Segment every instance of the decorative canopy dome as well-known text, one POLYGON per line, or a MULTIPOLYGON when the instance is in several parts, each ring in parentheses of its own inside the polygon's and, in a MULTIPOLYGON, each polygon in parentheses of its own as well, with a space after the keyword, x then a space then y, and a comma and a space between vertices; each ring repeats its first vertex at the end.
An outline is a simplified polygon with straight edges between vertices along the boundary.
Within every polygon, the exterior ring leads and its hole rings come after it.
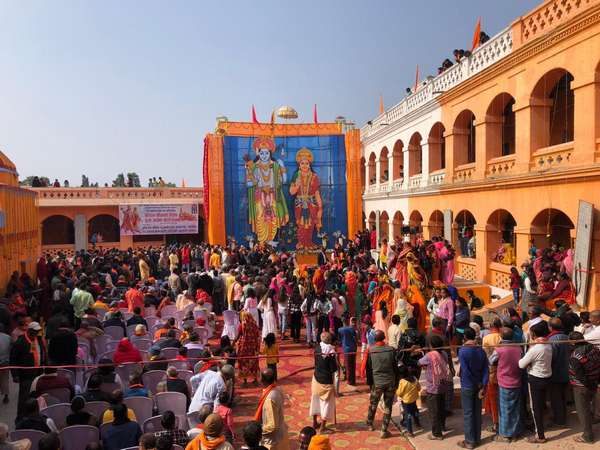
POLYGON ((15 165, 4 153, 0 151, 0 183, 7 184, 13 186, 18 186, 18 173, 15 165))
POLYGON ((298 115, 297 111, 293 108, 289 106, 282 106, 278 111, 277 116, 281 118, 288 119, 297 119, 298 115))

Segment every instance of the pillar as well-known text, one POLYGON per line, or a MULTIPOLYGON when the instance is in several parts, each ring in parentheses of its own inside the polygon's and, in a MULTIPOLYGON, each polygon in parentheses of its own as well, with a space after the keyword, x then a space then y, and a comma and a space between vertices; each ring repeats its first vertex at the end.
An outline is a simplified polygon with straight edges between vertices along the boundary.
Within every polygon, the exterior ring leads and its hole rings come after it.
POLYGON ((476 144, 477 148, 476 165, 476 179, 482 179, 489 175, 487 167, 489 160, 502 156, 502 134, 504 121, 504 117, 500 116, 487 116, 480 120, 475 121, 476 131, 476 144))
POLYGON ((380 210, 376 210, 375 224, 376 226, 376 250, 380 240, 380 233, 381 235, 380 224, 381 212, 380 210))
POLYGON ((394 239, 395 235, 395 226, 397 221, 393 220, 388 220, 388 242, 392 241, 390 240, 396 240, 394 239))
POLYGON ((591 149, 596 149, 596 139, 600 137, 600 125, 598 117, 600 114, 600 74, 596 73, 592 73, 587 79, 576 79, 571 83, 571 87, 574 91, 574 135, 575 151, 569 160, 578 165, 586 165, 593 164, 598 155, 591 149))
POLYGON ((445 133, 446 155, 446 176, 444 182, 449 184, 459 181, 455 173, 457 167, 467 163, 467 142, 469 135, 468 130, 454 128, 451 132, 445 133))
POLYGON ((429 179, 430 170, 429 153, 429 146, 426 140, 425 143, 421 144, 422 171, 422 176, 421 187, 426 186, 429 179))
POLYGON ((488 280, 488 269, 491 263, 491 253, 496 250, 490 248, 488 241, 489 234, 497 231, 492 229, 492 227, 488 225, 475 225, 474 230, 476 234, 475 243, 476 261, 477 281, 483 283, 488 283, 492 280, 488 280))
POLYGON ((375 159, 375 166, 376 170, 375 174, 376 178, 376 182, 375 185, 377 186, 377 190, 379 190, 381 182, 380 180, 381 178, 381 172, 380 159, 379 157, 375 159))
POLYGON ((523 101, 517 101, 514 106, 516 134, 515 138, 516 158, 516 163, 514 169, 515 173, 521 173, 528 172, 532 158, 532 153, 547 146, 549 141, 550 125, 549 116, 550 110, 553 104, 553 100, 549 99, 528 98, 523 101))
POLYGON ((87 249, 88 239, 88 229, 87 216, 84 214, 75 214, 74 218, 75 246, 75 250, 87 249))

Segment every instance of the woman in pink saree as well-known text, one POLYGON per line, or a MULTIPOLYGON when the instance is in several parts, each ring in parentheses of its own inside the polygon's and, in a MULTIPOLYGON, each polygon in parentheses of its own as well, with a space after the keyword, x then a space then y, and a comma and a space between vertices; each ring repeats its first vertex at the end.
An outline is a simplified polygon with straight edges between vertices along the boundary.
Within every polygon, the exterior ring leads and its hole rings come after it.
POLYGON ((560 271, 568 274, 570 280, 573 278, 574 263, 573 259, 574 255, 574 253, 573 249, 569 249, 565 251, 565 256, 561 264, 561 268, 560 271))

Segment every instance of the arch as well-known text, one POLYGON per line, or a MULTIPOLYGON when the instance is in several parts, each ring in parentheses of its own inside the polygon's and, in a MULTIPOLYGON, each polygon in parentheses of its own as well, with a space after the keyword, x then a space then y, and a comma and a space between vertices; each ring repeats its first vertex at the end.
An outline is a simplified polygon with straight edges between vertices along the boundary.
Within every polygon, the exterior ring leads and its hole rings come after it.
POLYGON ((432 127, 428 136, 429 156, 429 170, 432 172, 445 169, 445 136, 444 138, 445 128, 441 122, 436 122, 432 127))
POLYGON ((371 231, 373 226, 375 226, 376 222, 376 214, 373 210, 369 215, 368 222, 368 230, 371 231))
POLYGON ((487 127, 486 134, 487 159, 496 158, 515 154, 516 128, 516 124, 514 108, 515 100, 511 94, 504 92, 499 94, 493 99, 488 108, 486 115, 487 127))
POLYGON ((455 121, 453 133, 455 134, 454 157, 456 166, 473 163, 476 163, 476 131, 474 123, 476 118, 472 111, 468 110, 463 110, 457 117, 455 121))
POLYGON ((364 156, 362 157, 361 158, 361 186, 363 190, 364 190, 366 186, 365 182, 366 178, 367 178, 366 173, 367 168, 365 166, 366 160, 364 156))
POLYGON ((430 239, 436 236, 441 236, 445 237, 444 234, 444 215, 442 211, 438 210, 434 210, 431 215, 429 219, 429 237, 430 239))
POLYGON ((383 241, 383 239, 388 239, 389 241, 389 221, 390 219, 388 214, 385 210, 380 213, 379 228, 379 242, 383 241))
POLYGON ((404 147, 402 140, 398 139, 395 143, 392 152, 393 159, 394 165, 392 169, 393 180, 403 180, 404 176, 404 155, 403 151, 404 147))
POLYGON ((42 245, 75 245, 75 238, 74 221, 70 218, 63 215, 53 215, 46 218, 42 223, 42 245))
POLYGON ((561 210, 553 208, 548 208, 539 212, 532 221, 531 226, 537 228, 541 233, 534 236, 534 246, 547 248, 553 243, 557 243, 566 249, 572 248, 571 231, 575 228, 574 223, 567 214, 561 210))
POLYGON ((380 177, 380 183, 384 183, 388 182, 390 178, 389 169, 389 157, 388 152, 389 154, 388 148, 385 146, 381 149, 379 157, 380 177))
POLYGON ((376 183, 376 157, 375 153, 371 153, 369 157, 369 161, 368 161, 366 169, 367 169, 367 178, 369 181, 369 186, 375 185, 376 183))
POLYGON ((422 230, 422 226, 423 218, 421 214, 417 209, 410 214, 409 219, 409 225, 411 228, 411 234, 413 228, 417 228, 420 233, 422 230))
POLYGON ((411 136, 408 147, 409 153, 409 177, 420 174, 422 174, 422 165, 423 161, 422 152, 422 138, 420 133, 416 132, 411 136))
POLYGON ((120 225, 118 217, 116 217, 110 214, 99 214, 88 220, 88 241, 89 243, 93 234, 96 233, 101 234, 103 242, 112 243, 120 242, 120 225))
POLYGON ((389 237, 395 239, 396 235, 397 236, 401 239, 403 232, 402 234, 402 230, 404 223, 404 217, 401 211, 396 211, 396 212, 393 217, 393 232, 394 236, 389 237))
POLYGON ((536 145, 531 151, 535 151, 541 148, 574 141, 574 106, 575 101, 574 90, 570 87, 575 78, 567 69, 557 68, 545 73, 536 84, 532 92, 531 97, 542 101, 537 114, 532 114, 532 133, 536 133, 534 141, 536 145))
MULTIPOLYGON (((517 223, 512 214, 504 209, 498 209, 490 215, 487 221, 487 253, 491 255, 494 260, 494 253, 498 254, 501 246, 500 240, 503 240, 506 245, 511 245, 514 249, 517 246, 515 230, 517 223)), ((496 262, 501 262, 497 260, 496 262)))
POLYGON ((469 242, 476 233, 474 227, 477 223, 475 217, 470 211, 465 209, 460 211, 455 217, 454 223, 456 224, 456 235, 454 241, 458 241, 460 244, 461 256, 475 258, 475 249, 474 244, 469 247, 469 242))

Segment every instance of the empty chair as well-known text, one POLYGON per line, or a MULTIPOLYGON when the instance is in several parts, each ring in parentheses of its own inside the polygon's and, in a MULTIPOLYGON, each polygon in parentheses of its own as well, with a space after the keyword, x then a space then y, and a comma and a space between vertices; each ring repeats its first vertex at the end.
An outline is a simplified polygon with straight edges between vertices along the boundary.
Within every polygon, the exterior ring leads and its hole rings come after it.
POLYGON ((171 347, 173 348, 165 348, 161 350, 161 354, 168 360, 172 359, 176 359, 179 354, 179 349, 177 348, 171 347))
POLYGON ((107 309, 103 308, 95 308, 96 313, 98 318, 101 322, 104 320, 104 317, 108 311, 107 309))
POLYGON ((129 364, 120 365, 115 368, 115 372, 118 374, 122 381, 126 390, 129 386, 129 377, 130 373, 136 371, 142 373, 143 368, 141 364, 137 363, 127 363, 129 364))
POLYGON ((133 318, 133 313, 131 312, 123 312, 124 321, 125 320, 129 320, 132 316, 133 318))
POLYGON ((237 331, 240 324, 238 315, 236 311, 231 310, 223 311, 224 325, 222 335, 226 335, 230 337, 231 341, 235 340, 237 336, 237 331))
POLYGON ((156 309, 154 306, 150 306, 148 307, 144 307, 144 315, 146 318, 151 317, 156 317, 156 309))
POLYGON ((102 354, 98 356, 98 361, 102 359, 108 359, 112 361, 116 352, 116 350, 109 350, 111 351, 107 351, 102 354))
POLYGON ((202 318, 208 323, 208 316, 205 310, 195 310, 193 311, 195 319, 202 318))
POLYGON ((187 381, 189 383, 190 378, 195 374, 193 372, 189 370, 189 362, 188 364, 188 368, 180 370, 178 368, 178 377, 183 380, 187 381))
POLYGON ((189 370, 189 362, 185 360, 180 360, 176 361, 172 361, 168 363, 169 365, 174 367, 179 371, 184 371, 189 370))
POLYGON ((199 335, 201 343, 206 346, 208 343, 209 335, 209 331, 204 327, 195 327, 194 330, 199 335))
POLYGON ((60 431, 60 435, 62 442, 62 450, 84 450, 88 443, 93 442, 99 442, 99 431, 97 427, 86 425, 74 425, 66 428, 60 431))
POLYGON ((120 341, 113 340, 106 343, 106 352, 110 351, 117 350, 118 345, 120 341))
POLYGON ((153 344, 153 341, 150 339, 139 339, 133 342, 132 343, 133 347, 138 349, 139 350, 143 350, 147 351, 153 344))
POLYGON ((140 354, 142 358, 143 361, 150 361, 150 357, 148 351, 144 350, 140 350, 140 354))
POLYGON ((106 343, 114 340, 111 336, 104 334, 100 336, 99 336, 94 339, 95 347, 96 345, 97 354, 101 354, 105 352, 106 350, 106 343))
POLYGON ((187 419, 186 421, 187 407, 186 397, 183 393, 175 392, 164 392, 156 394, 155 399, 158 413, 162 415, 165 411, 170 410, 179 418, 180 427, 187 430, 187 419))
POLYGON ((69 403, 61 403, 49 406, 40 410, 40 414, 44 415, 49 418, 52 419, 56 426, 59 427, 61 423, 72 411, 69 403))
POLYGON ((113 340, 115 340, 119 341, 125 337, 124 335, 125 333, 123 329, 121 327, 117 326, 109 326, 104 328, 105 335, 107 335, 111 336, 113 340))
POLYGON ((201 355, 203 351, 203 349, 197 348, 188 348, 188 359, 192 359, 199 358, 201 355))
POLYGON ((162 370, 152 370, 147 372, 142 375, 143 385, 155 395, 156 393, 156 388, 159 382, 163 380, 166 376, 166 372, 162 370))
POLYGON ((127 407, 133 410, 136 416, 138 424, 143 424, 145 421, 153 416, 153 401, 146 397, 130 397, 123 400, 127 407))
POLYGON ((180 311, 176 311, 173 316, 176 319, 177 323, 177 324, 181 324, 182 321, 186 314, 186 311, 184 310, 180 311))
POLYGON ((164 321, 162 322, 157 323, 152 327, 151 332, 151 337, 154 337, 157 331, 163 328, 164 321))
POLYGON ((199 411, 194 411, 186 414, 186 416, 188 424, 190 430, 195 428, 199 425, 200 425, 198 418, 199 411))
POLYGON ((19 440, 25 439, 29 439, 31 442, 31 446, 30 448, 34 450, 38 448, 38 443, 40 439, 44 437, 47 434, 41 431, 25 429, 26 430, 17 430, 10 432, 10 438, 12 442, 19 440))
POLYGON ((196 305, 195 302, 194 304, 190 304, 185 307, 183 311, 187 313, 189 311, 193 311, 196 305))
POLYGON ((70 381, 72 386, 75 387, 76 383, 76 376, 72 371, 68 369, 58 368, 57 371, 57 375, 60 376, 67 378, 70 381))
POLYGON ((162 308, 161 312, 161 316, 163 319, 170 316, 173 316, 177 310, 177 307, 174 305, 170 305, 162 308))
POLYGON ((142 429, 144 433, 154 433, 157 431, 163 430, 162 424, 161 423, 161 419, 162 419, 161 415, 157 415, 159 416, 154 416, 146 420, 143 424, 142 429))
POLYGON ((55 389, 49 389, 42 391, 42 393, 46 393, 50 396, 54 397, 59 400, 60 403, 70 403, 71 399, 70 398, 70 393, 69 389, 65 388, 57 388, 55 389))
POLYGON ((153 326, 161 322, 161 319, 160 319, 154 315, 152 316, 146 316, 145 318, 148 325, 148 329, 152 329, 153 326))
POLYGON ((94 401, 92 402, 87 402, 85 406, 85 411, 96 416, 99 419, 104 411, 108 410, 110 406, 108 402, 98 401, 94 401))

